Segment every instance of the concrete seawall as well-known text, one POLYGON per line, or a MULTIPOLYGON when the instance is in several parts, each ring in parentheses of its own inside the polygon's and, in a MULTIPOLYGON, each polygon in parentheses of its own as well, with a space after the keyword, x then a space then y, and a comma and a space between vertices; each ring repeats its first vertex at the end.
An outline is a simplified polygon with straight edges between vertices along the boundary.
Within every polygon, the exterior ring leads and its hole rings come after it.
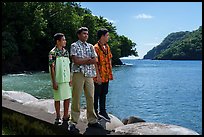
MULTIPOLYGON (((99 129, 91 127, 87 127, 87 123, 84 119, 84 117, 86 117, 84 113, 80 116, 81 118, 76 126, 76 128, 79 130, 74 132, 69 132, 67 129, 68 124, 67 126, 66 124, 61 126, 54 125, 55 115, 54 113, 49 113, 47 109, 46 109, 41 106, 36 107, 35 105, 31 106, 29 105, 24 105, 29 103, 28 102, 36 101, 36 99, 31 97, 26 94, 28 93, 15 93, 12 91, 15 94, 19 94, 17 95, 11 96, 5 95, 7 94, 2 94, 2 125, 8 125, 16 130, 17 130, 22 134, 30 134, 32 131, 32 134, 37 135, 45 134, 58 135, 108 135, 115 134, 114 132, 104 129, 99 129), (34 124, 34 122, 37 122, 36 126, 38 126, 41 124, 42 127, 39 128, 43 128, 47 131, 42 131, 37 129, 38 127, 35 129, 30 126, 34 124), (28 132, 27 133, 26 129, 33 130, 28 132), (21 94, 23 94, 22 96, 18 96, 21 94), (28 100, 24 98, 29 98, 28 100), (24 124, 24 123, 28 123, 29 124, 24 124), (21 125, 25 125, 24 127, 21 125), (31 128, 33 129, 29 129, 29 127, 31 128), (44 128, 46 127, 47 129, 44 128), (27 128, 25 129, 22 128, 27 128)), ((4 92, 5 93, 3 90, 2 93, 4 92)))

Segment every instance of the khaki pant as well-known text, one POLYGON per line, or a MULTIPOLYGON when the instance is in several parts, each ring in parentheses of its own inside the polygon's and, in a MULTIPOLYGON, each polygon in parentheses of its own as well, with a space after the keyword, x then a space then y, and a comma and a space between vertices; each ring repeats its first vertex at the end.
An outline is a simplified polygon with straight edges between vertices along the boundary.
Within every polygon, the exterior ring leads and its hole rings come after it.
POLYGON ((73 88, 72 93, 71 113, 71 117, 70 121, 76 123, 78 123, 78 121, 80 114, 80 98, 83 90, 84 90, 84 94, 86 98, 87 113, 87 117, 88 123, 96 123, 97 121, 97 117, 94 110, 94 87, 93 78, 90 78, 84 77, 83 73, 73 73, 72 84, 73 88))

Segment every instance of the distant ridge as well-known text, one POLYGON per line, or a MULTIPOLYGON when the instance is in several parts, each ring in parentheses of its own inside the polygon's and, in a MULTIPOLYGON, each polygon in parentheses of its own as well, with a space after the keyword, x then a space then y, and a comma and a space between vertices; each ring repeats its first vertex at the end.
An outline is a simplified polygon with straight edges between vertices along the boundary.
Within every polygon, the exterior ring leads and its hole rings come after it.
POLYGON ((147 53, 143 58, 144 59, 149 59, 168 60, 202 60, 202 26, 201 26, 196 30, 191 32, 187 31, 184 32, 184 31, 172 33, 167 36, 162 42, 162 43, 155 47, 149 51, 147 53))

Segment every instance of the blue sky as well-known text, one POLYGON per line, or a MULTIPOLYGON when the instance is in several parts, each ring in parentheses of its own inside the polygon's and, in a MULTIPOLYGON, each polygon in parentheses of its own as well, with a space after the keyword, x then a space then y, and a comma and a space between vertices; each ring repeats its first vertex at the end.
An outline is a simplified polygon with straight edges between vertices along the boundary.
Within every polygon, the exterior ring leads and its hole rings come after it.
POLYGON ((127 37, 137 44, 136 47, 140 58, 144 58, 143 57, 146 53, 154 47, 161 43, 165 37, 169 34, 173 32, 186 31, 192 31, 198 29, 198 27, 202 25, 202 2, 80 2, 81 8, 87 8, 91 10, 93 15, 102 16, 112 23, 116 27, 118 35, 123 35, 127 37))

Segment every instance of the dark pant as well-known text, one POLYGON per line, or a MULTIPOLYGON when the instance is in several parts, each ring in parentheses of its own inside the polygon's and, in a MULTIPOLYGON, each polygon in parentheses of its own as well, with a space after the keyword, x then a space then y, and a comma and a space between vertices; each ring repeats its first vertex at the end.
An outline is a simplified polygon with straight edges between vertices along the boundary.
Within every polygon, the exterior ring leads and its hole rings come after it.
POLYGON ((94 82, 95 89, 94 92, 94 108, 96 113, 98 113, 98 101, 99 99, 100 112, 106 112, 106 94, 108 93, 108 89, 109 81, 107 82, 102 82, 102 84, 100 84, 100 85, 94 82))

